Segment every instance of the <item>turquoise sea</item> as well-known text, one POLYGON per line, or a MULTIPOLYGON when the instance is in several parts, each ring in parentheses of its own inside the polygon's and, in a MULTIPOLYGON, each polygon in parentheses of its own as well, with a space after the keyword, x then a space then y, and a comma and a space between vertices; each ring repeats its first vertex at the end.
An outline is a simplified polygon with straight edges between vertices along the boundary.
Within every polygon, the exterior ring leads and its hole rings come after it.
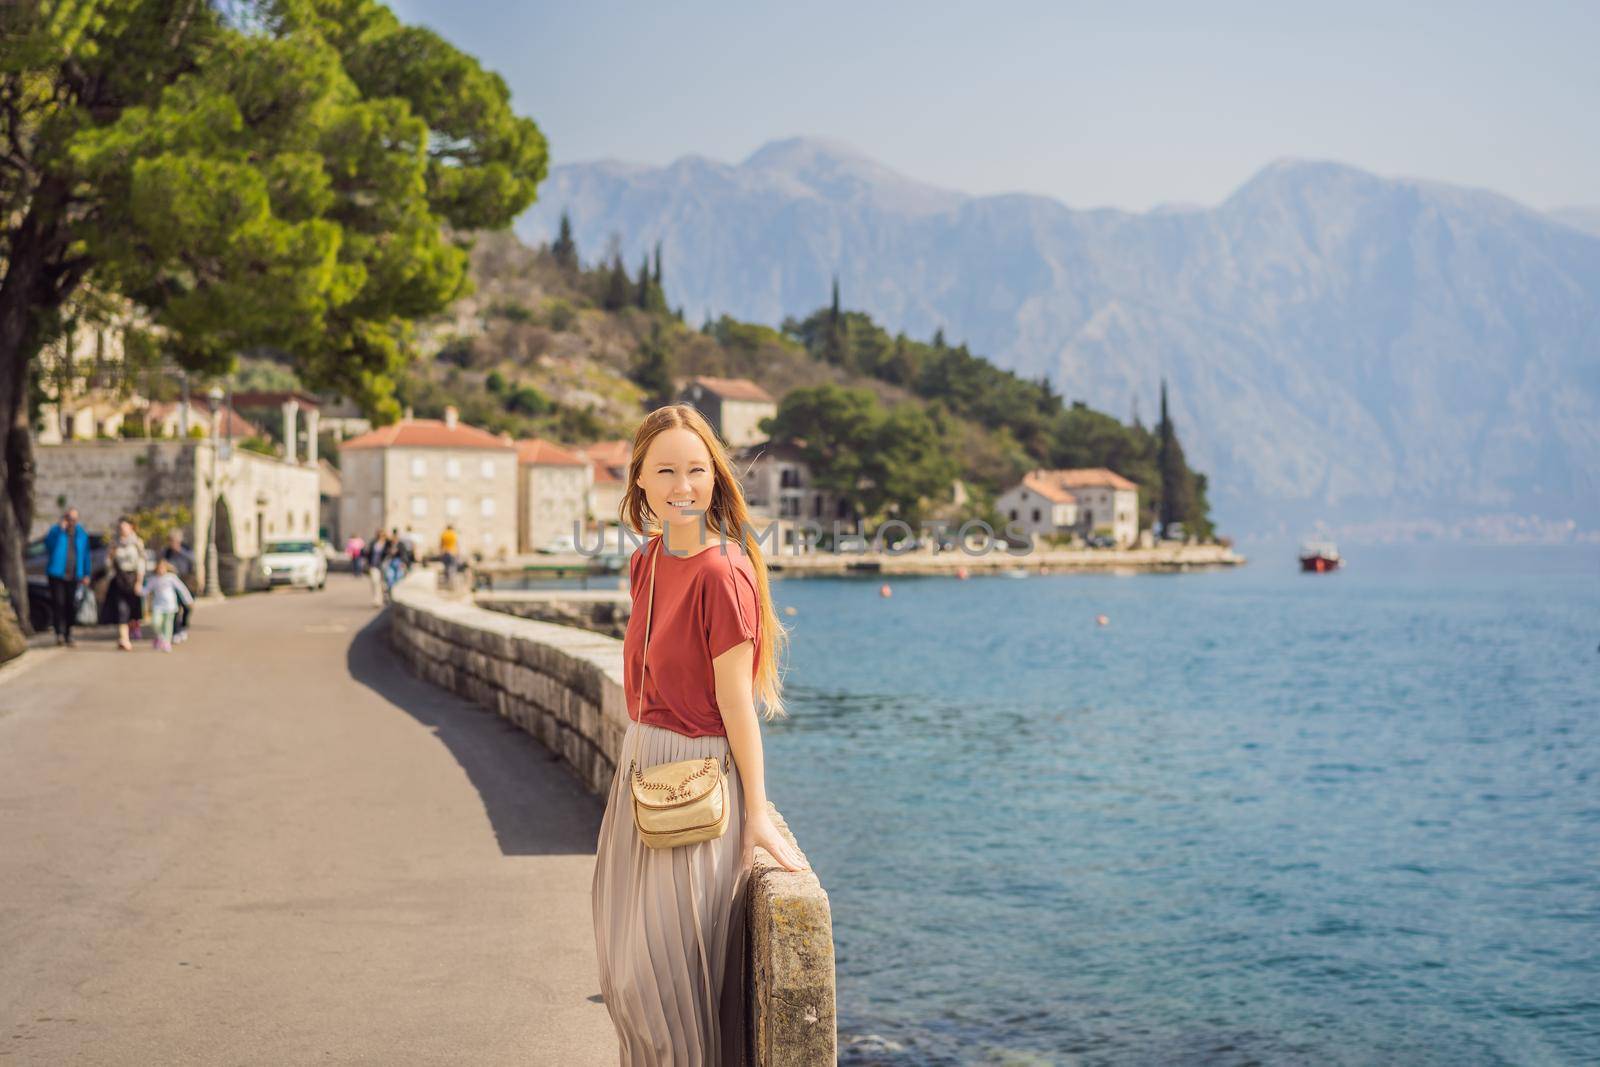
POLYGON ((1299 574, 1292 545, 1242 547, 1252 561, 1241 569, 1159 574, 894 579, 886 600, 876 578, 783 579, 772 583, 780 607, 795 607, 786 691, 793 717, 766 727, 771 791, 831 895, 843 1064, 1571 1064, 1600 1062, 1600 547, 1345 547, 1349 569, 1325 576, 1299 574))

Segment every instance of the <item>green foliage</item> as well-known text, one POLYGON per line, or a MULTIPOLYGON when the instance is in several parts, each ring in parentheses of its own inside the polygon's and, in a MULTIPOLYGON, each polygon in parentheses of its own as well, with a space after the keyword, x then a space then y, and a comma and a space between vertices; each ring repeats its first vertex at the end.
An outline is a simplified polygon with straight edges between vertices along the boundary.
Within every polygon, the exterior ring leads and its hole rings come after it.
POLYGON ((564 332, 570 329, 576 321, 577 313, 572 304, 565 300, 558 298, 550 301, 546 308, 545 315, 545 320, 550 329, 556 332, 564 332))
POLYGON ((532 416, 542 415, 548 412, 552 405, 546 396, 538 390, 530 386, 520 386, 507 397, 506 406, 508 410, 520 414, 532 416))
POLYGON ((493 394, 501 394, 505 391, 506 385, 505 378, 497 371, 492 371, 486 376, 485 383, 485 387, 487 391, 493 394))
POLYGON ((534 317, 532 311, 522 304, 514 302, 499 302, 492 305, 489 310, 490 315, 505 319, 514 322, 526 323, 532 321, 534 317))
POLYGON ((886 411, 870 390, 829 385, 793 390, 783 398, 770 430, 776 438, 796 441, 814 473, 815 485, 840 495, 858 518, 876 520, 891 514, 911 522, 921 519, 926 499, 942 497, 958 470, 935 419, 915 404, 902 404, 886 411))
POLYGON ((672 357, 665 340, 660 324, 656 324, 650 335, 640 346, 630 370, 630 378, 645 392, 647 405, 653 408, 670 402, 673 391, 674 374, 672 357))
POLYGON ((614 257, 605 287, 602 305, 606 311, 618 311, 629 305, 632 289, 628 276, 619 254, 614 257))
POLYGON ((253 435, 237 441, 237 447, 242 450, 262 455, 275 457, 279 455, 279 446, 271 437, 263 435, 253 435))
POLYGON ((171 531, 175 529, 187 534, 191 532, 193 518, 190 506, 178 504, 165 504, 133 512, 128 516, 136 532, 150 550, 158 551, 167 544, 171 531))
POLYGON ((565 272, 573 274, 579 270, 579 258, 568 213, 564 210, 561 217, 558 235, 551 247, 551 252, 558 267, 565 272))
POLYGON ((247 0, 225 5, 148 0, 62 1, 7 16, 24 43, 5 52, 4 91, 28 104, 9 119, 12 136, 27 144, 30 179, 0 186, 7 215, 25 229, 71 245, 96 286, 128 297, 145 313, 168 352, 193 371, 225 373, 239 350, 267 344, 288 354, 308 387, 338 389, 381 414, 395 414, 388 383, 408 353, 411 319, 440 310, 466 289, 466 252, 447 232, 506 225, 529 204, 546 171, 545 141, 533 122, 513 115, 505 83, 429 29, 406 26, 374 0, 247 0))

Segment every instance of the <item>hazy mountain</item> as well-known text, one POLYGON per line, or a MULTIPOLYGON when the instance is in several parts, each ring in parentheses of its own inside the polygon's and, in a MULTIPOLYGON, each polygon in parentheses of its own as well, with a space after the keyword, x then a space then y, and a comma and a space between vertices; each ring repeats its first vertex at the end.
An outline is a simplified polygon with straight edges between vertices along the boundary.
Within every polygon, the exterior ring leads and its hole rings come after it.
POLYGON ((519 229, 528 239, 548 239, 564 207, 571 213, 582 255, 595 259, 617 233, 631 268, 644 248, 663 242, 667 296, 695 322, 707 311, 772 323, 822 306, 837 273, 845 303, 920 338, 940 327, 998 364, 1029 376, 1048 374, 1063 393, 1128 419, 1135 405, 1150 424, 1161 375, 1191 462, 1209 473, 1216 516, 1223 532, 1298 534, 1313 520, 1380 533, 1403 521, 1473 522, 1491 534, 1518 522, 1600 524, 1600 239, 1495 194, 1422 181, 1382 178, 1341 164, 1287 160, 1273 163, 1214 208, 1170 205, 1145 214, 1074 209, 1038 195, 972 197, 912 181, 841 145, 804 139, 770 143, 737 166, 690 156, 662 168, 606 163, 557 166, 519 229))
POLYGON ((1551 217, 1565 224, 1593 235, 1600 236, 1600 206, 1570 206, 1548 212, 1551 217))

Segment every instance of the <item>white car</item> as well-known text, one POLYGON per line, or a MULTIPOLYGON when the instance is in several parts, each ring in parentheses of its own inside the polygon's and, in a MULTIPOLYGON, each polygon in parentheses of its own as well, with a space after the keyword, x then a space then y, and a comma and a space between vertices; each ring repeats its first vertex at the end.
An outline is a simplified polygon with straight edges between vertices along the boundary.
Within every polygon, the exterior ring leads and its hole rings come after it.
POLYGON ((319 590, 325 586, 328 567, 326 558, 315 540, 284 540, 268 542, 259 563, 261 577, 270 587, 288 586, 319 590))
POLYGON ((537 552, 545 554, 572 554, 578 551, 574 538, 570 535, 561 535, 548 542, 537 547, 537 552))

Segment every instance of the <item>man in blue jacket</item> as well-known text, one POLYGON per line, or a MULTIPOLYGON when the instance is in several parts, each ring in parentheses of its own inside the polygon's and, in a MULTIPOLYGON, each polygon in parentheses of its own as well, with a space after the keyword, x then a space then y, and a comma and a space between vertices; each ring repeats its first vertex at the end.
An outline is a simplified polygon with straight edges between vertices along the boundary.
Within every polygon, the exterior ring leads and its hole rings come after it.
POLYGON ((77 509, 68 508, 60 523, 50 528, 45 537, 47 556, 46 573, 51 593, 52 613, 57 645, 75 645, 71 632, 76 614, 76 591, 79 585, 89 585, 91 569, 90 551, 88 534, 79 523, 77 509))

